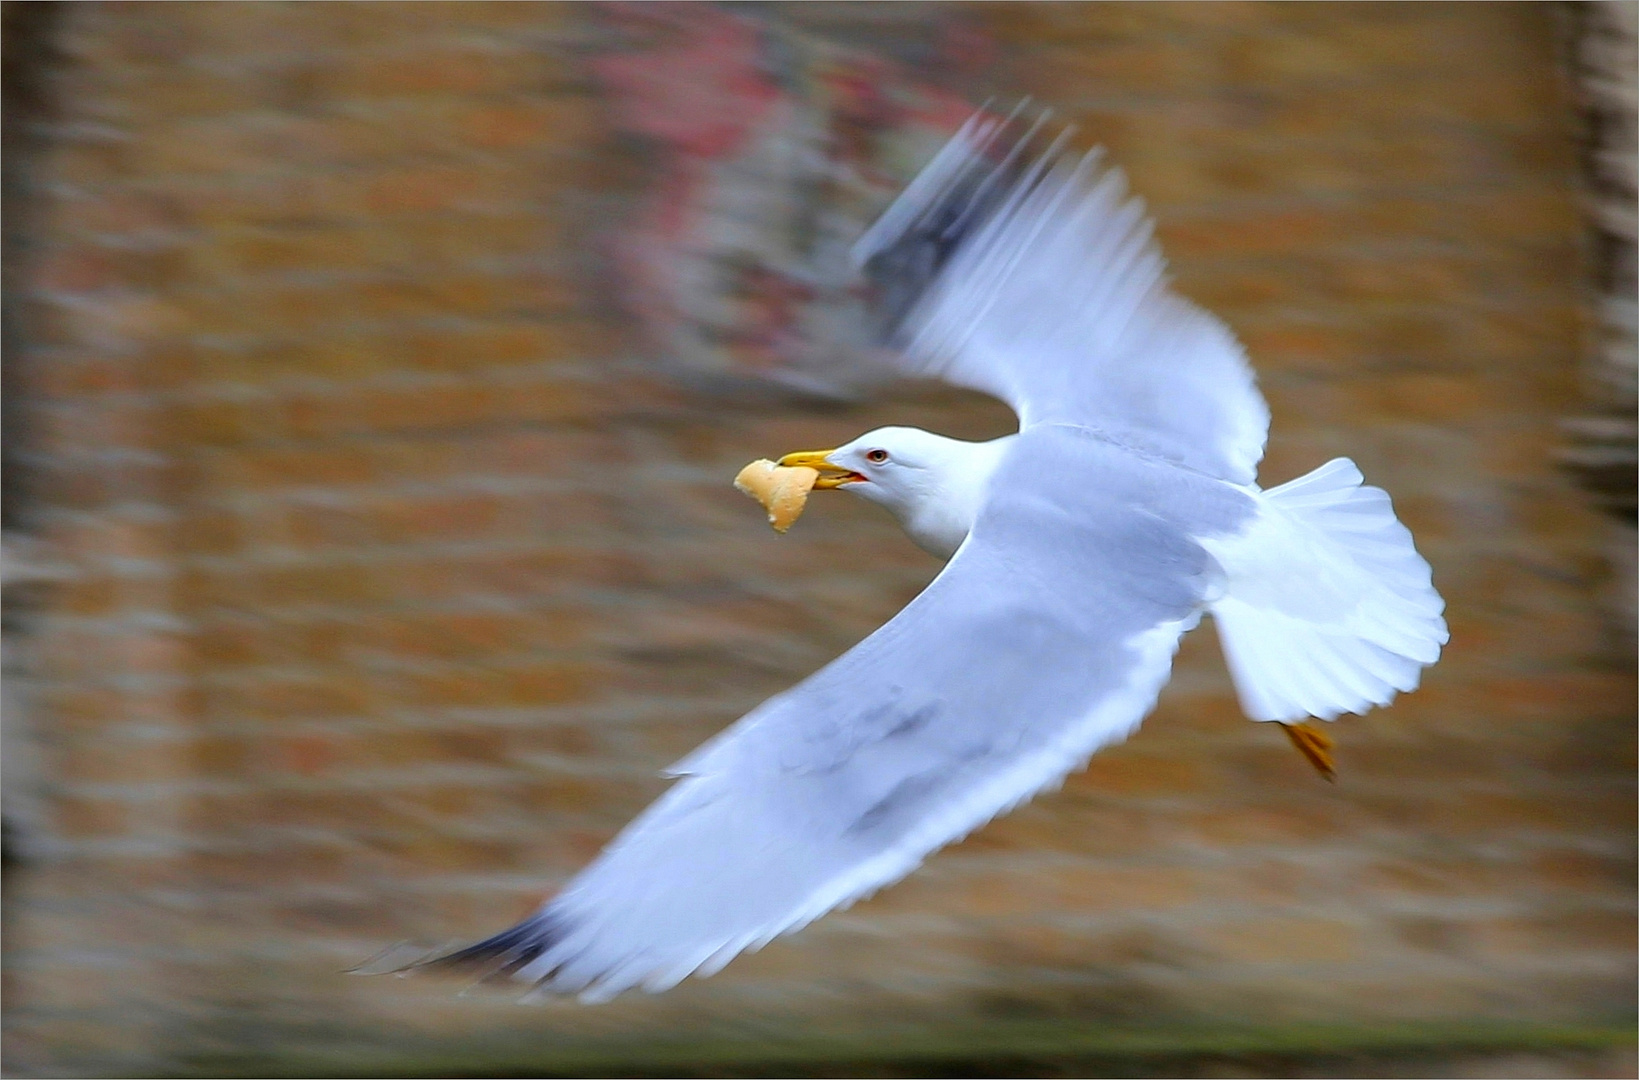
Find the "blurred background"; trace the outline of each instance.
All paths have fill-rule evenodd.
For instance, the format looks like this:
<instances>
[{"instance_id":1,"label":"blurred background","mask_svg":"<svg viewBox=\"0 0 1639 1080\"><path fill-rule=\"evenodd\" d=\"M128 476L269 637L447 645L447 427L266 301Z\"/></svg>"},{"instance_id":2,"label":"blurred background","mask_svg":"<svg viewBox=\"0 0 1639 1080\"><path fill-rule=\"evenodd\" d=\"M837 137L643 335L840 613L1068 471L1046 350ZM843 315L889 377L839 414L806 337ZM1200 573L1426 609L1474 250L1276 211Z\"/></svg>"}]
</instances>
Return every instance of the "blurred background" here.
<instances>
[{"instance_id":1,"label":"blurred background","mask_svg":"<svg viewBox=\"0 0 1639 1080\"><path fill-rule=\"evenodd\" d=\"M4 4L5 1052L10 1075L1634 1075L1634 4ZM1275 415L1263 483L1280 483L1344 453L1393 495L1450 604L1451 647L1416 695L1336 726L1340 779L1325 785L1273 727L1241 720L1209 625L1189 638L1155 716L1066 785L943 853L901 886L664 996L519 1008L510 994L339 973L393 942L469 940L508 925L581 865L664 786L656 770L875 629L939 569L863 501L821 497L783 538L728 483L750 458L839 443L886 422L978 439L1011 429L1005 408L966 392L885 382L857 356L860 323L840 252L975 104L1029 94L1056 107L1125 169L1155 215L1180 291L1220 313L1246 342Z\"/></svg>"}]
</instances>

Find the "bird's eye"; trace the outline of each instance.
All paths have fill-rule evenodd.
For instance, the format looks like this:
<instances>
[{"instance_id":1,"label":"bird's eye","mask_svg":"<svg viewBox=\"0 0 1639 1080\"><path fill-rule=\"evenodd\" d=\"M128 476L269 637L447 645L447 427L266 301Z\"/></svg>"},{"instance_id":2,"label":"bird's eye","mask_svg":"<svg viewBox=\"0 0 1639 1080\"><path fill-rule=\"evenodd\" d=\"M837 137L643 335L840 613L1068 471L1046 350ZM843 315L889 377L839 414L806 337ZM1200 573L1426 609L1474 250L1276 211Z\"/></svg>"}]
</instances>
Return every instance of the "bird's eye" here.
<instances>
[{"instance_id":1,"label":"bird's eye","mask_svg":"<svg viewBox=\"0 0 1639 1080\"><path fill-rule=\"evenodd\" d=\"M889 459L889 453L884 449L879 448L868 451L865 456L868 461L877 464L886 463Z\"/></svg>"}]
</instances>

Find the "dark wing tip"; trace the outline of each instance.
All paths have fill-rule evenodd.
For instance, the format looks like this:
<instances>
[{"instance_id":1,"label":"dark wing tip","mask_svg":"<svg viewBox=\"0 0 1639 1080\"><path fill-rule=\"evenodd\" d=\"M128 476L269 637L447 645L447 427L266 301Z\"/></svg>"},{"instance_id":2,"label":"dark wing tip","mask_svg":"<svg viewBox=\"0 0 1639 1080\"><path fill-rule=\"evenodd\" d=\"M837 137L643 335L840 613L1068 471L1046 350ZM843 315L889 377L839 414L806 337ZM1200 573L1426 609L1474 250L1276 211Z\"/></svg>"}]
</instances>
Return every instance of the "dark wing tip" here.
<instances>
[{"instance_id":1,"label":"dark wing tip","mask_svg":"<svg viewBox=\"0 0 1639 1080\"><path fill-rule=\"evenodd\" d=\"M915 183L899 197L910 205L892 207L877 230L895 220L886 233L871 236L861 265L869 287L873 329L881 342L898 345L908 317L956 252L986 225L1000 208L1056 154L1057 145L1043 137L1050 115L1046 110L1029 122L1021 118L1022 105L1009 116L974 117L987 123L952 139L965 145L950 174L932 190L919 190Z\"/></svg>"},{"instance_id":2,"label":"dark wing tip","mask_svg":"<svg viewBox=\"0 0 1639 1080\"><path fill-rule=\"evenodd\" d=\"M453 951L430 950L405 943L394 945L347 972L360 975L398 974L407 975L420 973L474 975L479 983L505 981L557 944L565 936L561 922L546 912L540 912L503 931L476 943Z\"/></svg>"}]
</instances>

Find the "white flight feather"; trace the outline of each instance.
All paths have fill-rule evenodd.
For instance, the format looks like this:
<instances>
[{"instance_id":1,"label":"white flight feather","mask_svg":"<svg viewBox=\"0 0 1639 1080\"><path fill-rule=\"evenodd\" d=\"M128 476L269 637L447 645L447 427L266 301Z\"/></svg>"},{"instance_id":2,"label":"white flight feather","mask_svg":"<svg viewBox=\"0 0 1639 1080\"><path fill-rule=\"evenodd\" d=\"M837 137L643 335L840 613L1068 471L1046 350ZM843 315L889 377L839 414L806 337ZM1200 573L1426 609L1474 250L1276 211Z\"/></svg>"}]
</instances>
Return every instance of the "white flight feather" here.
<instances>
[{"instance_id":1,"label":"white flight feather","mask_svg":"<svg viewBox=\"0 0 1639 1080\"><path fill-rule=\"evenodd\" d=\"M743 951L755 951L779 936L796 932L829 911L848 906L905 877L937 849L962 838L1063 778L1100 748L1126 739L1141 723L1167 679L1180 636L1198 621L1198 615L1157 626L1127 642L1142 659L1130 669L1131 681L1078 724L1064 731L1054 743L971 790L959 801L923 819L914 831L888 850L815 887L800 904L725 941L709 943L667 963L649 953L631 957L583 986L571 979L542 989L579 994L587 1003L603 1002L638 984L653 990L667 989L688 976L710 977ZM546 978L574 947L551 951L518 972L518 979L530 981Z\"/></svg>"}]
</instances>

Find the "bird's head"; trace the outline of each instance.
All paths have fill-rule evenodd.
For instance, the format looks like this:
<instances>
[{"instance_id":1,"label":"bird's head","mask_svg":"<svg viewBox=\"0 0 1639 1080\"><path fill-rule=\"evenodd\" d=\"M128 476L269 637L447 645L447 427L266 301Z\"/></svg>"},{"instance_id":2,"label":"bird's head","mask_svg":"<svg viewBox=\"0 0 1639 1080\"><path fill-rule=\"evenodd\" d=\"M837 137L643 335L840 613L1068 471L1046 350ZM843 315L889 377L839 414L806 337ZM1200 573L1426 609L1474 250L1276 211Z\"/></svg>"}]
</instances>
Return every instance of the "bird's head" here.
<instances>
[{"instance_id":1,"label":"bird's head","mask_svg":"<svg viewBox=\"0 0 1639 1080\"><path fill-rule=\"evenodd\" d=\"M1012 437L981 443L966 442L907 427L885 427L870 432L836 449L791 453L780 459L781 466L807 466L821 473L814 488L844 490L886 507L898 519L916 543L939 557L949 557L973 526L991 477L1001 459L1001 451Z\"/></svg>"}]
</instances>

